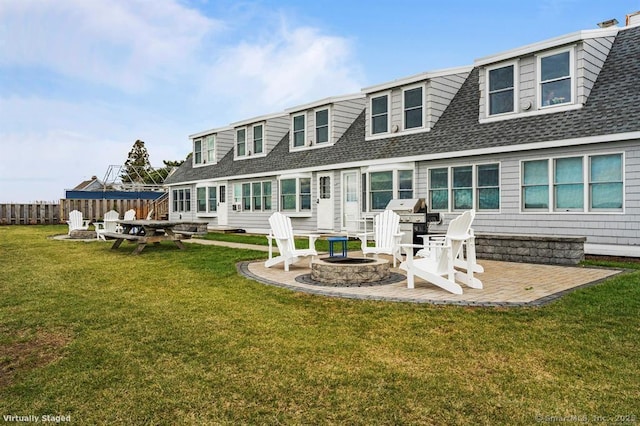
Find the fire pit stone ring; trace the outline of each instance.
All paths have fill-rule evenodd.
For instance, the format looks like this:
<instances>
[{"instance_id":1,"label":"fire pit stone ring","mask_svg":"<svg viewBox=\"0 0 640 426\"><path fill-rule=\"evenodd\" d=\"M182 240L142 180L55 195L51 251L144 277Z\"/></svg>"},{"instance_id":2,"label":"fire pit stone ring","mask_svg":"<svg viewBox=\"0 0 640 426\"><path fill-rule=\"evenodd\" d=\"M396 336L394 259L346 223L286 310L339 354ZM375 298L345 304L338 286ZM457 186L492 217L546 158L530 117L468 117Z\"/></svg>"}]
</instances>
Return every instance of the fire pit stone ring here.
<instances>
[{"instance_id":1,"label":"fire pit stone ring","mask_svg":"<svg viewBox=\"0 0 640 426\"><path fill-rule=\"evenodd\" d=\"M311 279L326 284L341 284L348 286L355 284L367 283L381 281L389 277L390 273L389 261L382 259L358 258L349 257L328 257L330 258L314 259L311 264Z\"/></svg>"}]
</instances>

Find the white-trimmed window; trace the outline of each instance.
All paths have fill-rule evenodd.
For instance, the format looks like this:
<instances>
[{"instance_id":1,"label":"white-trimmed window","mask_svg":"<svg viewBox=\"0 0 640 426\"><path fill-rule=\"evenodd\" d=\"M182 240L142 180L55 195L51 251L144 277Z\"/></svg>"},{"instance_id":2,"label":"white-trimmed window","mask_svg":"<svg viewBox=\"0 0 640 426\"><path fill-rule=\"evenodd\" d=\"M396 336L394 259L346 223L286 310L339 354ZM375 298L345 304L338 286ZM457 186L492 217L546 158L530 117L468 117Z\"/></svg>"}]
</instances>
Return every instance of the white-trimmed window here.
<instances>
[{"instance_id":1,"label":"white-trimmed window","mask_svg":"<svg viewBox=\"0 0 640 426\"><path fill-rule=\"evenodd\" d=\"M542 108L560 105L564 104L573 103L574 69L573 48L560 51L555 51L545 55L538 56L539 95L540 105Z\"/></svg>"},{"instance_id":2,"label":"white-trimmed window","mask_svg":"<svg viewBox=\"0 0 640 426\"><path fill-rule=\"evenodd\" d=\"M283 211L296 212L311 211L311 177L284 177L279 180L280 192L280 210Z\"/></svg>"},{"instance_id":3,"label":"white-trimmed window","mask_svg":"<svg viewBox=\"0 0 640 426\"><path fill-rule=\"evenodd\" d=\"M196 204L198 213L213 213L217 212L217 186L202 186L196 188Z\"/></svg>"},{"instance_id":4,"label":"white-trimmed window","mask_svg":"<svg viewBox=\"0 0 640 426\"><path fill-rule=\"evenodd\" d=\"M421 85L417 87L414 87L403 90L403 123L404 129L413 129L422 128L424 124L424 89Z\"/></svg>"},{"instance_id":5,"label":"white-trimmed window","mask_svg":"<svg viewBox=\"0 0 640 426\"><path fill-rule=\"evenodd\" d=\"M374 170L368 170L366 174L363 174L363 192L367 199L368 211L377 211L384 210L388 204L393 199L409 199L413 198L414 191L413 190L414 186L413 177L414 173L413 169L405 168L396 168L384 170L376 170L372 168Z\"/></svg>"},{"instance_id":6,"label":"white-trimmed window","mask_svg":"<svg viewBox=\"0 0 640 426\"><path fill-rule=\"evenodd\" d=\"M384 95L372 97L370 105L371 117L371 134L374 135L388 133L389 129L389 95L385 93Z\"/></svg>"},{"instance_id":7,"label":"white-trimmed window","mask_svg":"<svg viewBox=\"0 0 640 426\"><path fill-rule=\"evenodd\" d=\"M247 142L247 132L246 128L240 128L236 130L236 157L242 157L246 156L247 152L246 148Z\"/></svg>"},{"instance_id":8,"label":"white-trimmed window","mask_svg":"<svg viewBox=\"0 0 640 426\"><path fill-rule=\"evenodd\" d=\"M173 205L173 212L191 212L191 188L184 188L182 189L176 189L172 191Z\"/></svg>"},{"instance_id":9,"label":"white-trimmed window","mask_svg":"<svg viewBox=\"0 0 640 426\"><path fill-rule=\"evenodd\" d=\"M194 151L193 160L193 165L210 164L215 163L215 134L204 136L193 140Z\"/></svg>"},{"instance_id":10,"label":"white-trimmed window","mask_svg":"<svg viewBox=\"0 0 640 426\"><path fill-rule=\"evenodd\" d=\"M330 140L330 132L329 119L330 113L328 108L323 108L315 111L315 142L318 144L328 143Z\"/></svg>"},{"instance_id":11,"label":"white-trimmed window","mask_svg":"<svg viewBox=\"0 0 640 426\"><path fill-rule=\"evenodd\" d=\"M292 143L293 147L301 147L305 146L306 134L306 114L300 114L292 117Z\"/></svg>"},{"instance_id":12,"label":"white-trimmed window","mask_svg":"<svg viewBox=\"0 0 640 426\"><path fill-rule=\"evenodd\" d=\"M253 154L262 154L264 147L264 124L257 124L252 126L253 144Z\"/></svg>"},{"instance_id":13,"label":"white-trimmed window","mask_svg":"<svg viewBox=\"0 0 640 426\"><path fill-rule=\"evenodd\" d=\"M268 211L272 209L272 185L271 181L259 181L255 182L248 182L234 185L234 203L241 205L243 211Z\"/></svg>"},{"instance_id":14,"label":"white-trimmed window","mask_svg":"<svg viewBox=\"0 0 640 426\"><path fill-rule=\"evenodd\" d=\"M585 212L622 211L624 202L623 163L622 153L568 157L526 161L522 161L521 172L521 194L523 211Z\"/></svg>"},{"instance_id":15,"label":"white-trimmed window","mask_svg":"<svg viewBox=\"0 0 640 426\"><path fill-rule=\"evenodd\" d=\"M430 211L459 211L473 209L481 211L498 211L500 207L500 178L499 163L490 163L486 164L433 168L428 171L428 192L429 196L428 205Z\"/></svg>"},{"instance_id":16,"label":"white-trimmed window","mask_svg":"<svg viewBox=\"0 0 640 426\"><path fill-rule=\"evenodd\" d=\"M515 84L516 66L513 62L512 64L487 69L487 92L488 116L515 112L516 95Z\"/></svg>"}]
</instances>

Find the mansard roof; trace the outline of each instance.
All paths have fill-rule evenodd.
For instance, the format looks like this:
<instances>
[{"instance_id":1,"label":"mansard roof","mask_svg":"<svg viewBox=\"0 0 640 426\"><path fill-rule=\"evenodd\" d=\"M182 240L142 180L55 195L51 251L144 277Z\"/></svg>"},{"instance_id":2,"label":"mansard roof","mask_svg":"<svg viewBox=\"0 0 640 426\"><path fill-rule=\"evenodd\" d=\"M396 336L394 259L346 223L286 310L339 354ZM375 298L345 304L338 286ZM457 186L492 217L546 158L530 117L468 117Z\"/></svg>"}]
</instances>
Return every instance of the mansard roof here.
<instances>
[{"instance_id":1,"label":"mansard roof","mask_svg":"<svg viewBox=\"0 0 640 426\"><path fill-rule=\"evenodd\" d=\"M293 152L289 152L289 133L285 136L269 154L261 158L233 161L233 149L217 164L212 166L194 168L188 160L166 181L167 185L200 180L278 174L291 170L318 168L333 168L352 163L364 165L373 160L394 159L455 157L474 153L508 151L538 143L579 143L581 139L640 131L640 26L621 29L618 34L587 101L582 108L480 123L478 117L480 96L479 85L479 67L474 68L439 120L431 131L406 135L397 135L382 139L365 141L365 115L364 110L340 139L331 147Z\"/></svg>"}]
</instances>

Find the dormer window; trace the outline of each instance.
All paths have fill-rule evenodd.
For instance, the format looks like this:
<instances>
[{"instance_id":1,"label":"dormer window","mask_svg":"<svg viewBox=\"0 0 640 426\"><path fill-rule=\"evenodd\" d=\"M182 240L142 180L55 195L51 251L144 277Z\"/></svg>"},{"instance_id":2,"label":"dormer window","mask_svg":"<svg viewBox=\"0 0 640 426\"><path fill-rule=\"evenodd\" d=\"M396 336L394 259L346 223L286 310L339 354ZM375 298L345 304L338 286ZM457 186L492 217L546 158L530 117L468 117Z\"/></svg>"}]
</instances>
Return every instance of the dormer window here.
<instances>
[{"instance_id":1,"label":"dormer window","mask_svg":"<svg viewBox=\"0 0 640 426\"><path fill-rule=\"evenodd\" d=\"M411 88L403 91L404 125L404 129L408 129L423 128L423 87L419 87Z\"/></svg>"},{"instance_id":2,"label":"dormer window","mask_svg":"<svg viewBox=\"0 0 640 426\"><path fill-rule=\"evenodd\" d=\"M201 138L194 139L194 155L193 157L194 165L208 164L215 163L215 135L212 134Z\"/></svg>"},{"instance_id":3,"label":"dormer window","mask_svg":"<svg viewBox=\"0 0 640 426\"><path fill-rule=\"evenodd\" d=\"M293 147L303 147L305 144L306 135L305 137L305 114L301 114L293 117Z\"/></svg>"},{"instance_id":4,"label":"dormer window","mask_svg":"<svg viewBox=\"0 0 640 426\"><path fill-rule=\"evenodd\" d=\"M236 129L236 156L238 157L242 157L246 155L246 128Z\"/></svg>"},{"instance_id":5,"label":"dormer window","mask_svg":"<svg viewBox=\"0 0 640 426\"><path fill-rule=\"evenodd\" d=\"M326 109L316 110L315 113L315 131L316 143L320 144L329 142L329 109L325 108Z\"/></svg>"},{"instance_id":6,"label":"dormer window","mask_svg":"<svg viewBox=\"0 0 640 426\"><path fill-rule=\"evenodd\" d=\"M488 70L488 107L489 115L495 115L509 113L515 111L515 64L508 65Z\"/></svg>"},{"instance_id":7,"label":"dormer window","mask_svg":"<svg viewBox=\"0 0 640 426\"><path fill-rule=\"evenodd\" d=\"M263 150L264 126L262 124L258 124L253 126L253 154L262 154Z\"/></svg>"},{"instance_id":8,"label":"dormer window","mask_svg":"<svg viewBox=\"0 0 640 426\"><path fill-rule=\"evenodd\" d=\"M540 103L542 108L574 102L572 90L573 84L573 50L567 50L538 57L539 81L539 89Z\"/></svg>"},{"instance_id":9,"label":"dormer window","mask_svg":"<svg viewBox=\"0 0 640 426\"><path fill-rule=\"evenodd\" d=\"M386 94L381 96L371 98L371 135L386 133L389 131L389 95Z\"/></svg>"}]
</instances>

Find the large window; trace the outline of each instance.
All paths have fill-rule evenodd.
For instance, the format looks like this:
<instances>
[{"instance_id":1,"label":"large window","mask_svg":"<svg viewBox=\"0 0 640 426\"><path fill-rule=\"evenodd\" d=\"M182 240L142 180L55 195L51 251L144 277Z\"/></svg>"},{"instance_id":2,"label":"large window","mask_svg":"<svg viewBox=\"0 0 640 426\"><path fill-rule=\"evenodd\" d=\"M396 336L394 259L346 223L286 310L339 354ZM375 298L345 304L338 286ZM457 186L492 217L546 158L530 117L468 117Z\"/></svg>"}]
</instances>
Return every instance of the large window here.
<instances>
[{"instance_id":1,"label":"large window","mask_svg":"<svg viewBox=\"0 0 640 426\"><path fill-rule=\"evenodd\" d=\"M246 155L246 130L247 129L243 128L241 129L237 129L236 132L236 145L237 149L236 154L237 157L242 157Z\"/></svg>"},{"instance_id":2,"label":"large window","mask_svg":"<svg viewBox=\"0 0 640 426\"><path fill-rule=\"evenodd\" d=\"M317 145L318 144L329 142L329 109L323 109L315 112L316 141Z\"/></svg>"},{"instance_id":3,"label":"large window","mask_svg":"<svg viewBox=\"0 0 640 426\"><path fill-rule=\"evenodd\" d=\"M305 128L306 124L305 115L301 114L293 117L293 121L292 125L293 129L293 147L301 147L305 146Z\"/></svg>"},{"instance_id":4,"label":"large window","mask_svg":"<svg viewBox=\"0 0 640 426\"><path fill-rule=\"evenodd\" d=\"M217 186L205 186L196 188L196 197L197 213L212 213L217 211Z\"/></svg>"},{"instance_id":5,"label":"large window","mask_svg":"<svg viewBox=\"0 0 640 426\"><path fill-rule=\"evenodd\" d=\"M556 211L565 211L576 210L580 211L584 209L584 190L583 157L575 157L573 158L562 158L554 160L554 207Z\"/></svg>"},{"instance_id":6,"label":"large window","mask_svg":"<svg viewBox=\"0 0 640 426\"><path fill-rule=\"evenodd\" d=\"M506 113L514 111L515 96L514 75L514 69L514 64L506 66L488 70L488 89L489 115L493 115Z\"/></svg>"},{"instance_id":7,"label":"large window","mask_svg":"<svg viewBox=\"0 0 640 426\"><path fill-rule=\"evenodd\" d=\"M522 206L524 211L549 211L552 205L554 211L560 212L585 211L621 211L623 207L623 158L621 154L597 155L526 161L522 163Z\"/></svg>"},{"instance_id":8,"label":"large window","mask_svg":"<svg viewBox=\"0 0 640 426\"><path fill-rule=\"evenodd\" d=\"M449 208L449 189L448 168L438 168L429 170L429 208L433 211L447 211Z\"/></svg>"},{"instance_id":9,"label":"large window","mask_svg":"<svg viewBox=\"0 0 640 426\"><path fill-rule=\"evenodd\" d=\"M564 104L572 102L572 67L572 50L569 50L561 52L539 57L540 98L542 107Z\"/></svg>"},{"instance_id":10,"label":"large window","mask_svg":"<svg viewBox=\"0 0 640 426\"><path fill-rule=\"evenodd\" d=\"M393 198L393 171L385 171L383 172L374 172L370 173L370 204L371 210L384 210L387 205Z\"/></svg>"},{"instance_id":11,"label":"large window","mask_svg":"<svg viewBox=\"0 0 640 426\"><path fill-rule=\"evenodd\" d=\"M271 196L272 194L272 186L270 181L260 181L258 182L250 182L234 185L234 203L239 204L243 211L266 211L271 210L272 206Z\"/></svg>"},{"instance_id":12,"label":"large window","mask_svg":"<svg viewBox=\"0 0 640 426\"><path fill-rule=\"evenodd\" d=\"M457 211L473 209L485 211L500 210L500 176L498 163L436 168L429 170L428 192L429 196L429 210L434 211Z\"/></svg>"},{"instance_id":13,"label":"large window","mask_svg":"<svg viewBox=\"0 0 640 426\"><path fill-rule=\"evenodd\" d=\"M298 178L286 178L280 180L280 210L285 211L311 211L311 179L300 177Z\"/></svg>"},{"instance_id":14,"label":"large window","mask_svg":"<svg viewBox=\"0 0 640 426\"><path fill-rule=\"evenodd\" d=\"M423 127L423 88L420 87L404 90L403 95L404 117L404 128L407 129L419 128Z\"/></svg>"},{"instance_id":15,"label":"large window","mask_svg":"<svg viewBox=\"0 0 640 426\"><path fill-rule=\"evenodd\" d=\"M195 165L202 164L209 164L215 162L215 135L209 135L202 138L194 139L194 153L193 160Z\"/></svg>"},{"instance_id":16,"label":"large window","mask_svg":"<svg viewBox=\"0 0 640 426\"><path fill-rule=\"evenodd\" d=\"M500 206L499 169L498 164L486 164L484 165L477 165L477 172L477 204L479 210L498 210Z\"/></svg>"},{"instance_id":17,"label":"large window","mask_svg":"<svg viewBox=\"0 0 640 426\"><path fill-rule=\"evenodd\" d=\"M253 154L261 154L263 151L264 128L262 124L253 126Z\"/></svg>"},{"instance_id":18,"label":"large window","mask_svg":"<svg viewBox=\"0 0 640 426\"><path fill-rule=\"evenodd\" d=\"M528 161L523 163L522 175L523 189L523 206L525 210L547 210L549 206L549 183L548 160L537 160L535 161Z\"/></svg>"},{"instance_id":19,"label":"large window","mask_svg":"<svg viewBox=\"0 0 640 426\"><path fill-rule=\"evenodd\" d=\"M388 132L389 127L388 120L389 111L388 100L388 95L383 95L371 99L371 135L379 134Z\"/></svg>"},{"instance_id":20,"label":"large window","mask_svg":"<svg viewBox=\"0 0 640 426\"><path fill-rule=\"evenodd\" d=\"M589 194L591 210L621 210L623 206L622 156L618 154L600 155L590 157L589 176Z\"/></svg>"},{"instance_id":21,"label":"large window","mask_svg":"<svg viewBox=\"0 0 640 426\"><path fill-rule=\"evenodd\" d=\"M397 170L373 171L368 173L369 184L368 187L368 204L370 210L384 210L390 201L395 198L406 199L413 198L413 170L401 169ZM365 181L363 181L363 191L366 191L367 186Z\"/></svg>"},{"instance_id":22,"label":"large window","mask_svg":"<svg viewBox=\"0 0 640 426\"><path fill-rule=\"evenodd\" d=\"M187 188L185 189L177 189L172 191L173 201L173 212L191 212L191 189Z\"/></svg>"}]
</instances>

